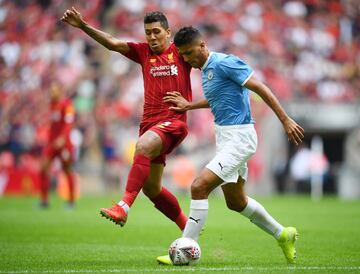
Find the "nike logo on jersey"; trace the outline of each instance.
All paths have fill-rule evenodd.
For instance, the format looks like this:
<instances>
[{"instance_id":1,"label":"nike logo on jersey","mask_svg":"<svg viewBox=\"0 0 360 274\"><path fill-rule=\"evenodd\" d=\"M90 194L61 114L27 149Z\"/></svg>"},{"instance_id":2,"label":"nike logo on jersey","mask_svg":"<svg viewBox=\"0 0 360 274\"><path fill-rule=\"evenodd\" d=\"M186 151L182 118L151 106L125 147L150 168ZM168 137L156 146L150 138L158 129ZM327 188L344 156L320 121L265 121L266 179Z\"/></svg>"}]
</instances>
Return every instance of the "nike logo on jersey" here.
<instances>
[{"instance_id":1,"label":"nike logo on jersey","mask_svg":"<svg viewBox=\"0 0 360 274\"><path fill-rule=\"evenodd\" d=\"M197 223L201 220L199 219L194 219L193 217L189 217L190 220L192 220Z\"/></svg>"}]
</instances>

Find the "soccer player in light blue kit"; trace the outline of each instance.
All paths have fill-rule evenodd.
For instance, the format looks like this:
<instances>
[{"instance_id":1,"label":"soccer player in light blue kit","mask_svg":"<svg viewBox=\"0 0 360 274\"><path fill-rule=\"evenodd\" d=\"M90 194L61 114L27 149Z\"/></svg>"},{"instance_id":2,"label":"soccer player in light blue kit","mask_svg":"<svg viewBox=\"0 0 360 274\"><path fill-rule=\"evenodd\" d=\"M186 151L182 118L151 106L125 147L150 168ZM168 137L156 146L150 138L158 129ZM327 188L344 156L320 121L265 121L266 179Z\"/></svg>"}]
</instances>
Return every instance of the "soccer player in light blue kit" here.
<instances>
[{"instance_id":1,"label":"soccer player in light blue kit","mask_svg":"<svg viewBox=\"0 0 360 274\"><path fill-rule=\"evenodd\" d=\"M177 92L170 92L164 97L164 101L174 105L170 108L177 111L185 111L193 109L210 107L215 119L216 147L216 154L191 185L191 199L189 219L181 237L188 237L197 240L200 232L205 222L208 212L208 196L212 190L221 185L228 208L238 212L260 228L271 235L276 239L289 263L294 263L296 257L295 242L297 238L297 230L293 227L284 227L269 214L260 203L245 194L244 184L247 179L247 161L255 153L257 145L257 137L250 109L249 90L256 92L275 113L282 123L289 140L297 145L302 142L304 131L297 123L288 116L270 89L253 76L253 70L238 57L209 51L199 31L192 27L184 27L175 34L174 41L185 61L189 63L192 67L201 69L202 75L202 86L206 100L191 103L186 100ZM156 258L161 263L172 264L167 255Z\"/></svg>"}]
</instances>

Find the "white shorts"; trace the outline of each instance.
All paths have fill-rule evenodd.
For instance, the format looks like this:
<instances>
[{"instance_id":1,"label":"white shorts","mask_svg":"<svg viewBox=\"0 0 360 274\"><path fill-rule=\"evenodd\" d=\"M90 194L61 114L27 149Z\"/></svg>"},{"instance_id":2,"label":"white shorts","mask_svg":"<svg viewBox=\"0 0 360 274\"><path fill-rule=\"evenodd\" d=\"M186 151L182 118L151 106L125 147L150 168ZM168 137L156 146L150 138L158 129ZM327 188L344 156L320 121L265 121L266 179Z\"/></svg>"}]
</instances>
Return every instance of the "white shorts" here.
<instances>
[{"instance_id":1,"label":"white shorts","mask_svg":"<svg viewBox=\"0 0 360 274\"><path fill-rule=\"evenodd\" d=\"M247 161L255 152L257 147L257 135L253 124L247 124L245 125L239 125L223 126L215 125L216 143L216 156L208 163L206 167L218 176L226 183L236 183L240 175L246 182L248 174Z\"/></svg>"}]
</instances>

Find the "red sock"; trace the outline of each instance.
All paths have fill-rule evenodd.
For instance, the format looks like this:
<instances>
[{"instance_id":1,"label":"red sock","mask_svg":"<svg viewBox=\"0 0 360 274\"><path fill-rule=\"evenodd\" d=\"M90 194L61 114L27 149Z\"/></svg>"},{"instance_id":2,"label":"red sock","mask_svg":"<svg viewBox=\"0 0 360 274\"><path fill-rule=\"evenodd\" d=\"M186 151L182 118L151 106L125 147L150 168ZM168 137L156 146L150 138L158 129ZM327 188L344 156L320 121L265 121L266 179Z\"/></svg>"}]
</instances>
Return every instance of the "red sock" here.
<instances>
[{"instance_id":1,"label":"red sock","mask_svg":"<svg viewBox=\"0 0 360 274\"><path fill-rule=\"evenodd\" d=\"M130 208L131 206L145 183L146 180L150 174L150 158L143 155L135 155L132 167L129 174L124 195L122 199Z\"/></svg>"},{"instance_id":2,"label":"red sock","mask_svg":"<svg viewBox=\"0 0 360 274\"><path fill-rule=\"evenodd\" d=\"M67 179L69 192L69 202L73 203L75 199L74 188L74 174L71 172L67 173L65 173Z\"/></svg>"},{"instance_id":3,"label":"red sock","mask_svg":"<svg viewBox=\"0 0 360 274\"><path fill-rule=\"evenodd\" d=\"M177 224L179 228L183 231L186 225L187 219L188 219L181 209L179 204L177 198L164 187L163 187L161 191L157 197L151 199L151 200L154 204L154 206L166 216Z\"/></svg>"},{"instance_id":4,"label":"red sock","mask_svg":"<svg viewBox=\"0 0 360 274\"><path fill-rule=\"evenodd\" d=\"M49 186L50 186L49 181L49 177L46 172L41 172L40 177L40 195L41 201L46 203L48 202L48 198Z\"/></svg>"}]
</instances>

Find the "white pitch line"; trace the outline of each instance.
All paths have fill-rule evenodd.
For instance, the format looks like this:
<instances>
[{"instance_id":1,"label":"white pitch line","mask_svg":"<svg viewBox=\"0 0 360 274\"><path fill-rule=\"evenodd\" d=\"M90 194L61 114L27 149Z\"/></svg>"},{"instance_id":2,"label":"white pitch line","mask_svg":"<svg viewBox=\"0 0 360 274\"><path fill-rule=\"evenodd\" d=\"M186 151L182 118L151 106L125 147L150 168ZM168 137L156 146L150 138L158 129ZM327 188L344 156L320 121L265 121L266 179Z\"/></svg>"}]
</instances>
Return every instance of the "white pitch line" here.
<instances>
[{"instance_id":1,"label":"white pitch line","mask_svg":"<svg viewBox=\"0 0 360 274\"><path fill-rule=\"evenodd\" d=\"M260 271L264 272L274 270L335 270L352 271L356 270L360 270L360 266L310 266L276 267L188 267L179 267L171 269L167 267L168 268L148 268L144 269L138 268L139 269L132 268L124 269L113 269L95 270L87 269L81 270L77 269L69 270L35 270L13 271L0 271L0 273L11 273L15 274L26 273L113 273L136 272L148 272L152 273L161 272L184 272L213 271L254 271L258 272Z\"/></svg>"}]
</instances>

